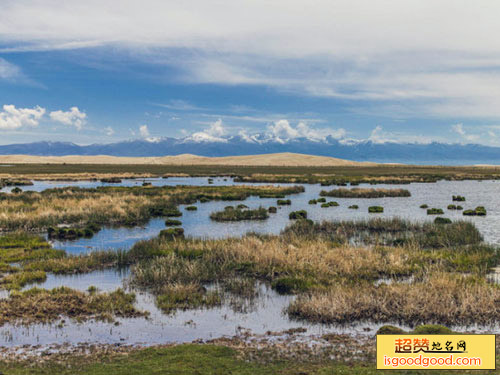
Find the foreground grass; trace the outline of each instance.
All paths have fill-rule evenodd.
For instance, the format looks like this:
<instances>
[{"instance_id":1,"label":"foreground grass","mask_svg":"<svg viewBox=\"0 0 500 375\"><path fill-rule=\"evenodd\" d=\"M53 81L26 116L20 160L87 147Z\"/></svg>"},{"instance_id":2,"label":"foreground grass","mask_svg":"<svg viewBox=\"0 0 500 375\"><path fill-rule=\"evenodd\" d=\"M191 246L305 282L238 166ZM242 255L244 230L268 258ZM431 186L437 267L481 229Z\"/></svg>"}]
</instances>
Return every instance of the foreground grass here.
<instances>
[{"instance_id":1,"label":"foreground grass","mask_svg":"<svg viewBox=\"0 0 500 375\"><path fill-rule=\"evenodd\" d=\"M0 325L7 323L21 323L26 324L38 322L46 323L55 321L62 317L66 317L79 320L95 319L112 321L115 316L124 317L137 317L147 315L134 307L135 295L126 293L120 289L110 293L82 292L64 287L60 287L49 290L34 288L26 291L14 293L8 298L0 299Z\"/></svg>"},{"instance_id":2,"label":"foreground grass","mask_svg":"<svg viewBox=\"0 0 500 375\"><path fill-rule=\"evenodd\" d=\"M76 355L59 357L55 360L43 362L39 364L28 361L0 362L0 371L6 374L17 375L25 374L40 375L50 374L73 375L147 375L160 374L197 375L201 374L212 375L251 375L258 374L302 375L355 374L359 375L394 374L395 371L376 371L374 361L352 361L347 358L342 361L322 360L313 360L305 361L289 359L285 360L276 359L270 361L250 360L242 358L239 352L229 347L217 345L201 345L187 344L169 347L141 349L119 354ZM500 371L461 371L445 371L452 374L483 374L500 373ZM423 374L429 371L396 371L399 374ZM260 356L265 358L266 352L262 350ZM499 367L497 358L497 369Z\"/></svg>"},{"instance_id":3,"label":"foreground grass","mask_svg":"<svg viewBox=\"0 0 500 375\"><path fill-rule=\"evenodd\" d=\"M139 260L132 268L132 284L156 294L160 299L176 300L172 292L193 289L199 290L205 284L240 278L259 280L268 283L279 293L299 294L299 298L288 310L294 317L316 322L339 323L366 320L384 321L401 320L409 324L429 322L453 324L475 323L489 323L500 319L500 311L495 301L500 300L500 288L485 281L485 274L500 261L497 249L482 244L476 228L470 223L460 222L444 225L430 223L420 224L382 219L364 222L312 223L303 219L289 227L281 236L249 235L239 239L205 240L181 240L169 241L159 238L140 242L131 249L129 256ZM352 246L343 232L360 230L397 233L408 241L399 241L399 246ZM180 308L185 308L184 302L189 303L184 292L179 292ZM204 294L193 299L193 308L203 304ZM375 284L381 277L392 280L392 285ZM162 297L165 293L165 286L169 286L168 297ZM397 282L402 278L408 278L410 282ZM402 310L394 308L390 306L400 306ZM173 287L180 284L186 287ZM438 301L449 301L444 304Z\"/></svg>"}]
</instances>

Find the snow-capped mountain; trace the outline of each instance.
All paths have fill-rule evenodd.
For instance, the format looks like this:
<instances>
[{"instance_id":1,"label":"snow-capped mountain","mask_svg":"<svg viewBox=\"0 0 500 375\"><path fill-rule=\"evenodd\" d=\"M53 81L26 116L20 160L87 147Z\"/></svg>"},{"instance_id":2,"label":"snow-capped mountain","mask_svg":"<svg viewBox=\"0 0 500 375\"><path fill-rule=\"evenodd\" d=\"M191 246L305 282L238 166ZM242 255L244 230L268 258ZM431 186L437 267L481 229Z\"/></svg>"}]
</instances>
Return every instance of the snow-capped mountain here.
<instances>
[{"instance_id":1,"label":"snow-capped mountain","mask_svg":"<svg viewBox=\"0 0 500 375\"><path fill-rule=\"evenodd\" d=\"M146 156L159 156L189 153L204 156L217 156L250 155L269 153L290 152L334 157L359 161L390 162L425 164L500 164L500 148L474 144L449 144L433 142L428 144L414 143L402 143L392 142L378 143L367 140L361 141L350 139L337 139L331 136L320 139L313 139L302 137L290 139L275 137L271 138L265 135L259 134L250 135L242 134L234 136L219 136L212 139L194 134L184 138L166 138L140 139L107 144L78 145L73 143L61 142L39 142L24 144L14 144L0 146L0 155L21 154L47 156L80 155Z\"/></svg>"}]
</instances>

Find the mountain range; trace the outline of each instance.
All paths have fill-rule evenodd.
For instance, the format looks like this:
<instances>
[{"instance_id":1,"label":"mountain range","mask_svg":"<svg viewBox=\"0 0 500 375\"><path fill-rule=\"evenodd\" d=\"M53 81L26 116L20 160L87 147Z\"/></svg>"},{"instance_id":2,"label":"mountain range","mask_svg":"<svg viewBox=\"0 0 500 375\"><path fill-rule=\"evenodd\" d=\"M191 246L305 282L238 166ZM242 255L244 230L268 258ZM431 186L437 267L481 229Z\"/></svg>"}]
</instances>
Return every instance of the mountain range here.
<instances>
[{"instance_id":1,"label":"mountain range","mask_svg":"<svg viewBox=\"0 0 500 375\"><path fill-rule=\"evenodd\" d=\"M9 155L18 154L44 156L93 155L130 156L136 157L176 155L187 153L210 157L223 156L252 155L289 152L347 159L355 161L367 161L385 163L433 164L446 165L487 164L500 164L500 147L496 147L474 144L451 144L434 142L426 144L418 143L403 143L389 142L379 143L368 140L359 141L343 139L339 140L329 136L321 140L313 140L306 138L260 140L255 137L232 136L216 141L199 140L192 137L180 138L161 138L139 139L106 144L79 145L68 142L56 142L44 141L32 143L0 145L0 155Z\"/></svg>"}]
</instances>

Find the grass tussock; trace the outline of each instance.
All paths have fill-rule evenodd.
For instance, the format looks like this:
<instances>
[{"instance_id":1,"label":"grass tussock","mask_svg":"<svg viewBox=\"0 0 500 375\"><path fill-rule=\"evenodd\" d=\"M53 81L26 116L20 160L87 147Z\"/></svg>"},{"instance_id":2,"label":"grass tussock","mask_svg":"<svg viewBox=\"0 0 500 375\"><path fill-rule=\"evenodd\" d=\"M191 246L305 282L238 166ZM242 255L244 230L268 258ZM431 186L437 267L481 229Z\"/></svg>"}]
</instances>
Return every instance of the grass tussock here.
<instances>
[{"instance_id":1,"label":"grass tussock","mask_svg":"<svg viewBox=\"0 0 500 375\"><path fill-rule=\"evenodd\" d=\"M411 195L409 191L405 189L392 189L356 188L348 189L344 188L334 189L335 190L326 191L324 190L320 192L320 195L323 196L342 198L373 198L396 197L410 197Z\"/></svg>"},{"instance_id":2,"label":"grass tussock","mask_svg":"<svg viewBox=\"0 0 500 375\"><path fill-rule=\"evenodd\" d=\"M0 324L19 322L26 324L37 322L52 322L62 317L66 317L80 320L95 319L112 320L114 316L123 317L134 317L145 316L144 312L138 311L133 305L136 295L126 293L121 289L108 293L86 293L63 287L48 290L35 288L22 292L14 293L8 298L0 300Z\"/></svg>"},{"instance_id":3,"label":"grass tussock","mask_svg":"<svg viewBox=\"0 0 500 375\"><path fill-rule=\"evenodd\" d=\"M424 282L419 282L410 284L398 283L377 286L369 285L358 286L346 285L334 285L326 292L301 296L289 306L288 311L291 316L324 323L343 323L364 320L371 320L379 322L396 321L411 325L422 323L436 323L448 325L469 324L490 324L496 322L500 317L500 288L488 284L483 280L473 276L468 276L444 274L435 274Z\"/></svg>"},{"instance_id":4,"label":"grass tussock","mask_svg":"<svg viewBox=\"0 0 500 375\"><path fill-rule=\"evenodd\" d=\"M211 213L210 215L210 219L215 221L222 222L233 221L256 220L265 220L269 218L269 212L266 208L260 207L256 209L247 209L237 208L235 209L231 207L230 209L226 208L225 210Z\"/></svg>"},{"instance_id":5,"label":"grass tussock","mask_svg":"<svg viewBox=\"0 0 500 375\"><path fill-rule=\"evenodd\" d=\"M166 313L171 313L177 310L184 310L196 308L207 308L221 305L222 301L220 294L216 291L208 291L203 287L195 283L189 283L187 284L173 284L165 286L162 289L156 300L157 306Z\"/></svg>"}]
</instances>

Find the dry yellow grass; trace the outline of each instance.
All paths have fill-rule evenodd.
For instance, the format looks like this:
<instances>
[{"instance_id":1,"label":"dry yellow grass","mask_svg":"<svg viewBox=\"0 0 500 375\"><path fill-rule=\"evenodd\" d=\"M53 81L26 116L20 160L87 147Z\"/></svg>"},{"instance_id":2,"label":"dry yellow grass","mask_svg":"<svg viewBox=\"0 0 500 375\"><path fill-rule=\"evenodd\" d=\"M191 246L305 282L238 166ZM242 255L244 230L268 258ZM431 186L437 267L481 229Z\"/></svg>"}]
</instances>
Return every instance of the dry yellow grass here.
<instances>
[{"instance_id":1,"label":"dry yellow grass","mask_svg":"<svg viewBox=\"0 0 500 375\"><path fill-rule=\"evenodd\" d=\"M482 279L472 276L466 276L459 274L439 273L428 277L425 282L385 284L375 286L370 284L362 285L346 285L338 284L333 286L326 292L314 292L310 294L301 296L289 306L288 311L291 315L299 318L326 323L343 323L351 321L368 320L386 322L400 321L407 324L436 323L449 325L464 324L488 324L496 322L500 317L500 288L488 284Z\"/></svg>"}]
</instances>

